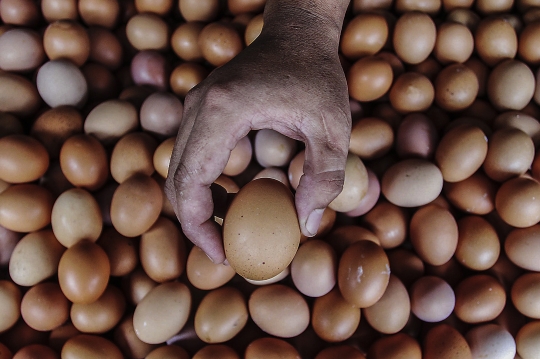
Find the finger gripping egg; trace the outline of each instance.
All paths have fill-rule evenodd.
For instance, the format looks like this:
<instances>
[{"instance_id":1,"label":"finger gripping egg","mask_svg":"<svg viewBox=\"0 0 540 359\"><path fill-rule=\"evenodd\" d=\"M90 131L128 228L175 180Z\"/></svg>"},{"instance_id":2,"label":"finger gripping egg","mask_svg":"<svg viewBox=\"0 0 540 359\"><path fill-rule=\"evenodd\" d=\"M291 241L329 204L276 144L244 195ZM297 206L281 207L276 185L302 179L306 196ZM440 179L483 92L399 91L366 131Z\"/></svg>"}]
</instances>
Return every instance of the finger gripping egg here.
<instances>
[{"instance_id":1,"label":"finger gripping egg","mask_svg":"<svg viewBox=\"0 0 540 359\"><path fill-rule=\"evenodd\" d=\"M232 202L225 217L223 227L224 248L227 259L237 273L246 278L256 280L262 280L271 278L283 271L291 262L298 249L300 238L300 230L294 202L294 197L287 187L277 180L266 178L260 178L245 185L238 193Z\"/></svg>"}]
</instances>

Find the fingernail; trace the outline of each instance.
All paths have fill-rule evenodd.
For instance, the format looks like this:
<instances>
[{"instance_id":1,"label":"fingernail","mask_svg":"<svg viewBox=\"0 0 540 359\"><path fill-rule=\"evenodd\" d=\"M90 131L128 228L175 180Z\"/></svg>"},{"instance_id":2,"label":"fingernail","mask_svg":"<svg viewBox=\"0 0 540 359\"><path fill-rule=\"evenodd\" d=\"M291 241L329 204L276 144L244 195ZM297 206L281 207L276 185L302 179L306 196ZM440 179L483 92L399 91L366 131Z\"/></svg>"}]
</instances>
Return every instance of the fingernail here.
<instances>
[{"instance_id":1,"label":"fingernail","mask_svg":"<svg viewBox=\"0 0 540 359\"><path fill-rule=\"evenodd\" d=\"M312 236L316 235L317 232L323 215L324 209L317 209L313 211L312 211L308 218L306 222L306 228L307 230L310 234Z\"/></svg>"}]
</instances>

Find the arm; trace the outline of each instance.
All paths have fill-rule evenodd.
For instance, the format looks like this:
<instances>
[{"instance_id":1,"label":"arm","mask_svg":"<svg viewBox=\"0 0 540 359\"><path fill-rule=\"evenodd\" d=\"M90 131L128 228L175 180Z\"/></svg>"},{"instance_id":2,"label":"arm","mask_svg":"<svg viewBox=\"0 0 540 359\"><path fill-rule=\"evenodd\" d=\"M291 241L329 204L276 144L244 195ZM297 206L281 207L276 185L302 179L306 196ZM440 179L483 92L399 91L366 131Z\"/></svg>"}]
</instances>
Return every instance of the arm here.
<instances>
[{"instance_id":1,"label":"arm","mask_svg":"<svg viewBox=\"0 0 540 359\"><path fill-rule=\"evenodd\" d=\"M208 78L193 89L186 97L184 115L170 163L169 176L166 183L166 191L186 235L193 243L203 249L215 263L222 263L225 258L220 231L212 220L213 207L210 186L226 165L230 152L239 140L251 130L270 128L306 144L306 159L302 178L295 197L301 231L308 236L315 235L324 209L340 192L343 184L345 163L348 150L351 123L346 80L338 58L339 37L348 2L343 0L268 0L264 15L265 24L262 33L253 43L227 64L215 70Z\"/></svg>"}]
</instances>

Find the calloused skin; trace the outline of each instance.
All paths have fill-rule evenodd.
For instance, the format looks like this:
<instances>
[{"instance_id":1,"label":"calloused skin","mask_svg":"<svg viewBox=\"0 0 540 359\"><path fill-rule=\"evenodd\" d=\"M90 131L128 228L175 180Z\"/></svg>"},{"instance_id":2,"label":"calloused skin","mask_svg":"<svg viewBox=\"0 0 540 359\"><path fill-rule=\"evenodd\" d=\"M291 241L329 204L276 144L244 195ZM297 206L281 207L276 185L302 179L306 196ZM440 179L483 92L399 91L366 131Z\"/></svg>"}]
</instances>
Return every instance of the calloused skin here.
<instances>
[{"instance_id":1,"label":"calloused skin","mask_svg":"<svg viewBox=\"0 0 540 359\"><path fill-rule=\"evenodd\" d=\"M253 43L227 64L215 70L203 81L189 92L185 100L183 118L172 154L165 190L187 238L204 251L215 264L225 262L221 230L213 220L214 206L210 186L222 172L236 143L252 130L271 129L291 138L304 142L306 146L304 173L295 194L295 203L302 233L307 236L315 235L325 207L341 192L351 129L351 119L346 79L338 56L339 38L348 1L340 0L268 0L265 9L263 31Z\"/></svg>"}]
</instances>

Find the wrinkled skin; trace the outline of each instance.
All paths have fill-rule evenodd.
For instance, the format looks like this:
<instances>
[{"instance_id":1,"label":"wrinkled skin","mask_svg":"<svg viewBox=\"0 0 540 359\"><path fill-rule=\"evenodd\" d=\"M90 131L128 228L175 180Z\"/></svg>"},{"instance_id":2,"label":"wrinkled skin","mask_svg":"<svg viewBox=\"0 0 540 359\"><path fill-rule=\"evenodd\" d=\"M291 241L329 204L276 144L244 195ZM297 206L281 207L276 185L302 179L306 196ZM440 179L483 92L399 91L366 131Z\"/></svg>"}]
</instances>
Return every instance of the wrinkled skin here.
<instances>
[{"instance_id":1,"label":"wrinkled skin","mask_svg":"<svg viewBox=\"0 0 540 359\"><path fill-rule=\"evenodd\" d=\"M294 5L285 12L276 11L269 0L265 14L265 27L260 36L234 59L214 71L187 95L183 117L171 159L165 191L174 208L186 236L206 253L214 263L222 263L225 259L220 229L212 219L213 205L210 187L224 169L231 151L239 140L252 130L272 129L306 144L306 157L304 173L294 196L301 230L306 236L314 236L320 222L324 208L340 193L343 185L344 171L350 136L351 122L346 80L338 56L338 47L344 7L336 5L337 19L328 20L311 10L296 9Z\"/></svg>"}]
</instances>

